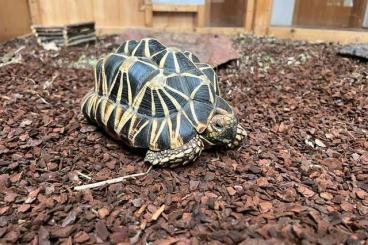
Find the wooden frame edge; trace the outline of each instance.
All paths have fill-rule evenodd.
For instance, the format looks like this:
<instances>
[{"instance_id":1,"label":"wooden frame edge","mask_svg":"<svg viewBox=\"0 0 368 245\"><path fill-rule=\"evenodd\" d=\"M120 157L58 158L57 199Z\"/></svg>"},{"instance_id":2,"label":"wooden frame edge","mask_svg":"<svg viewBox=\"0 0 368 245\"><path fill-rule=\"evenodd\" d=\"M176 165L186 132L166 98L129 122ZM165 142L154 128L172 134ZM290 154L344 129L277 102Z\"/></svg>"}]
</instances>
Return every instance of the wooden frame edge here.
<instances>
[{"instance_id":1,"label":"wooden frame edge","mask_svg":"<svg viewBox=\"0 0 368 245\"><path fill-rule=\"evenodd\" d=\"M333 42L345 44L348 43L361 43L368 42L368 31L344 30L322 29L303 28L283 27L270 26L269 29L268 36L271 36L284 39L301 40L312 42Z\"/></svg>"}]
</instances>

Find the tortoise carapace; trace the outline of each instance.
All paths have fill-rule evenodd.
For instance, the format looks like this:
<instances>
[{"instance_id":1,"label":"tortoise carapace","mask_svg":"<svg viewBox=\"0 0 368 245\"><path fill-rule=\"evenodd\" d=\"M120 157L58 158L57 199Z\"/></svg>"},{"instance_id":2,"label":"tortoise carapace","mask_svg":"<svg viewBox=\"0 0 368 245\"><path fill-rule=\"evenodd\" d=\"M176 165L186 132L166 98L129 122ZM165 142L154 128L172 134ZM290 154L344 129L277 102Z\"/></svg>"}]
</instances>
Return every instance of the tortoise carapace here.
<instances>
[{"instance_id":1,"label":"tortoise carapace","mask_svg":"<svg viewBox=\"0 0 368 245\"><path fill-rule=\"evenodd\" d=\"M239 145L246 135L246 131L239 124L231 107L220 95L217 77L211 65L201 63L195 55L187 51L183 52L176 48L167 47L154 39L147 38L138 42L133 40L127 41L120 46L115 53L111 53L97 62L95 69L95 86L82 100L81 110L86 118L91 122L103 128L109 135L124 142L132 147L148 149L145 159L153 165L167 165L174 166L194 161L201 153L204 148L217 145L231 148Z\"/></svg>"}]
</instances>

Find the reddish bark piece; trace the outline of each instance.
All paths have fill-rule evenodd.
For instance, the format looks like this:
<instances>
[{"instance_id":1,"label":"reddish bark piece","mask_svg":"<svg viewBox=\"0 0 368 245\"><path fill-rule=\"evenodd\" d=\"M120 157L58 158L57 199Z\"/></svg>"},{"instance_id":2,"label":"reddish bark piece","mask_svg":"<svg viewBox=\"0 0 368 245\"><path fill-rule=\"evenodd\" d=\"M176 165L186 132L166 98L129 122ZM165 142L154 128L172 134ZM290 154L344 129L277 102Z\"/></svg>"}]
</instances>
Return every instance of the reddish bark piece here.
<instances>
[{"instance_id":1,"label":"reddish bark piece","mask_svg":"<svg viewBox=\"0 0 368 245\"><path fill-rule=\"evenodd\" d=\"M32 147L33 147L41 145L43 141L41 140L43 139L30 139L27 144Z\"/></svg>"},{"instance_id":2,"label":"reddish bark piece","mask_svg":"<svg viewBox=\"0 0 368 245\"><path fill-rule=\"evenodd\" d=\"M75 226L73 225L68 225L70 226L62 227L56 227L58 226L53 227L50 231L50 235L51 237L60 238L66 238L70 236L75 229Z\"/></svg>"},{"instance_id":3,"label":"reddish bark piece","mask_svg":"<svg viewBox=\"0 0 368 245\"><path fill-rule=\"evenodd\" d=\"M110 237L113 243L118 243L130 241L129 240L128 232L124 230L121 231L118 231L111 234Z\"/></svg>"},{"instance_id":4,"label":"reddish bark piece","mask_svg":"<svg viewBox=\"0 0 368 245\"><path fill-rule=\"evenodd\" d=\"M10 192L6 192L5 194L4 201L10 203L14 202L16 198L18 195L17 193L9 191Z\"/></svg>"},{"instance_id":5,"label":"reddish bark piece","mask_svg":"<svg viewBox=\"0 0 368 245\"><path fill-rule=\"evenodd\" d=\"M109 232L107 229L107 228L104 222L100 220L96 222L95 229L98 236L100 238L104 241L108 238L110 233Z\"/></svg>"},{"instance_id":6,"label":"reddish bark piece","mask_svg":"<svg viewBox=\"0 0 368 245\"><path fill-rule=\"evenodd\" d=\"M190 179L189 186L190 191L192 191L196 190L200 182L199 181L195 181L191 180Z\"/></svg>"},{"instance_id":7,"label":"reddish bark piece","mask_svg":"<svg viewBox=\"0 0 368 245\"><path fill-rule=\"evenodd\" d=\"M13 183L17 182L21 179L23 172L22 172L15 174L10 177L10 181Z\"/></svg>"},{"instance_id":8,"label":"reddish bark piece","mask_svg":"<svg viewBox=\"0 0 368 245\"><path fill-rule=\"evenodd\" d=\"M269 183L266 177L261 177L256 180L256 184L260 187L266 187Z\"/></svg>"},{"instance_id":9,"label":"reddish bark piece","mask_svg":"<svg viewBox=\"0 0 368 245\"><path fill-rule=\"evenodd\" d=\"M4 239L5 241L9 243L14 244L16 243L19 237L19 236L18 232L12 230L5 234Z\"/></svg>"},{"instance_id":10,"label":"reddish bark piece","mask_svg":"<svg viewBox=\"0 0 368 245\"><path fill-rule=\"evenodd\" d=\"M368 194L368 193L362 190L359 190L355 192L357 196L361 199L365 199L366 196L367 198Z\"/></svg>"},{"instance_id":11,"label":"reddish bark piece","mask_svg":"<svg viewBox=\"0 0 368 245\"><path fill-rule=\"evenodd\" d=\"M101 219L103 219L109 215L110 213L109 209L108 209L104 207L105 208L102 208L98 210L98 214Z\"/></svg>"},{"instance_id":12,"label":"reddish bark piece","mask_svg":"<svg viewBox=\"0 0 368 245\"><path fill-rule=\"evenodd\" d=\"M308 198L311 197L313 197L315 194L315 192L314 192L308 188L303 186L299 186L297 189L299 193Z\"/></svg>"},{"instance_id":13,"label":"reddish bark piece","mask_svg":"<svg viewBox=\"0 0 368 245\"><path fill-rule=\"evenodd\" d=\"M331 193L327 192L323 192L319 195L326 200L332 200L333 199L333 195Z\"/></svg>"},{"instance_id":14,"label":"reddish bark piece","mask_svg":"<svg viewBox=\"0 0 368 245\"><path fill-rule=\"evenodd\" d=\"M342 163L339 159L335 158L328 158L321 161L322 166L323 165L326 166L329 170L333 170L342 169Z\"/></svg>"},{"instance_id":15,"label":"reddish bark piece","mask_svg":"<svg viewBox=\"0 0 368 245\"><path fill-rule=\"evenodd\" d=\"M1 174L0 177L0 191L3 192L4 192L7 186L8 186L9 180L9 174Z\"/></svg>"},{"instance_id":16,"label":"reddish bark piece","mask_svg":"<svg viewBox=\"0 0 368 245\"><path fill-rule=\"evenodd\" d=\"M25 212L29 210L31 206L30 204L23 204L18 207L18 212L24 213Z\"/></svg>"},{"instance_id":17,"label":"reddish bark piece","mask_svg":"<svg viewBox=\"0 0 368 245\"><path fill-rule=\"evenodd\" d=\"M47 229L43 226L42 225L38 231L38 238L37 236L38 242L39 244L43 244L48 245L46 244L51 244L49 240L49 234L50 236L48 229Z\"/></svg>"},{"instance_id":18,"label":"reddish bark piece","mask_svg":"<svg viewBox=\"0 0 368 245\"><path fill-rule=\"evenodd\" d=\"M27 204L33 203L33 202L37 197L41 189L42 188L38 188L34 190L29 193L25 201L26 205Z\"/></svg>"},{"instance_id":19,"label":"reddish bark piece","mask_svg":"<svg viewBox=\"0 0 368 245\"><path fill-rule=\"evenodd\" d=\"M340 206L341 206L341 209L347 212L351 212L354 208L354 207L351 203L347 202L343 202Z\"/></svg>"},{"instance_id":20,"label":"reddish bark piece","mask_svg":"<svg viewBox=\"0 0 368 245\"><path fill-rule=\"evenodd\" d=\"M2 215L6 213L10 208L9 206L4 206L6 207L1 207L0 210L0 215Z\"/></svg>"},{"instance_id":21,"label":"reddish bark piece","mask_svg":"<svg viewBox=\"0 0 368 245\"><path fill-rule=\"evenodd\" d=\"M163 205L153 213L151 217L151 220L157 220L160 216L164 210L165 209L165 205Z\"/></svg>"},{"instance_id":22,"label":"reddish bark piece","mask_svg":"<svg viewBox=\"0 0 368 245\"><path fill-rule=\"evenodd\" d=\"M77 217L77 212L73 210L71 211L70 211L63 221L61 226L64 227L68 226L74 223Z\"/></svg>"},{"instance_id":23,"label":"reddish bark piece","mask_svg":"<svg viewBox=\"0 0 368 245\"><path fill-rule=\"evenodd\" d=\"M260 211L261 213L265 213L271 210L273 206L271 202L261 202L257 205L259 205Z\"/></svg>"},{"instance_id":24,"label":"reddish bark piece","mask_svg":"<svg viewBox=\"0 0 368 245\"><path fill-rule=\"evenodd\" d=\"M171 237L169 238L155 241L155 243L153 244L158 245L168 245L177 244L180 239L178 238Z\"/></svg>"},{"instance_id":25,"label":"reddish bark piece","mask_svg":"<svg viewBox=\"0 0 368 245\"><path fill-rule=\"evenodd\" d=\"M82 243L87 242L90 238L88 234L84 231L82 231L78 232L78 233L74 235L74 241L78 243Z\"/></svg>"},{"instance_id":26,"label":"reddish bark piece","mask_svg":"<svg viewBox=\"0 0 368 245\"><path fill-rule=\"evenodd\" d=\"M236 194L236 190L232 187L226 187L226 189L230 196L232 196Z\"/></svg>"}]
</instances>

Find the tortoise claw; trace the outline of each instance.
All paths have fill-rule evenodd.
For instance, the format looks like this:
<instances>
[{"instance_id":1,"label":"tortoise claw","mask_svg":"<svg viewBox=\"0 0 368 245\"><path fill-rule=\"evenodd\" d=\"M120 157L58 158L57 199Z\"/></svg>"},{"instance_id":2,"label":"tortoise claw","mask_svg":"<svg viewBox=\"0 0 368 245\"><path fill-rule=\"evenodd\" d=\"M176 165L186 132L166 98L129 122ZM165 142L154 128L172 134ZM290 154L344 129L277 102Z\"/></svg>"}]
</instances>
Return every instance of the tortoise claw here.
<instances>
[{"instance_id":1,"label":"tortoise claw","mask_svg":"<svg viewBox=\"0 0 368 245\"><path fill-rule=\"evenodd\" d=\"M145 161L153 165L161 165L173 167L177 166L181 164L184 165L188 163L196 160L201 153L204 148L204 145L201 139L197 136L191 140L187 143L178 148L174 149L170 149L156 152L149 150L145 157Z\"/></svg>"}]
</instances>

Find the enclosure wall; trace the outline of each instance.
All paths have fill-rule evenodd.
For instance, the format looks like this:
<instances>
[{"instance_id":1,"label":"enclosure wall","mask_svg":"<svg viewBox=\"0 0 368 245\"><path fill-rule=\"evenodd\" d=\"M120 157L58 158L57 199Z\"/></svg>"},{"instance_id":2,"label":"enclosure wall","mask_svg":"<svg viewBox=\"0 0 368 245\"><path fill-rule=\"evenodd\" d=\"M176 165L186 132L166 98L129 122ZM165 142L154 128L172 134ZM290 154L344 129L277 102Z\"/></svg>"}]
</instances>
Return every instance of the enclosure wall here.
<instances>
[{"instance_id":1,"label":"enclosure wall","mask_svg":"<svg viewBox=\"0 0 368 245\"><path fill-rule=\"evenodd\" d=\"M30 13L27 0L0 0L0 42L2 42L18 36L26 34L31 32L30 26L31 24L31 20Z\"/></svg>"}]
</instances>

